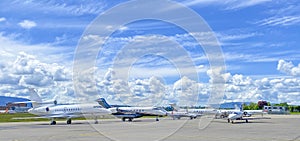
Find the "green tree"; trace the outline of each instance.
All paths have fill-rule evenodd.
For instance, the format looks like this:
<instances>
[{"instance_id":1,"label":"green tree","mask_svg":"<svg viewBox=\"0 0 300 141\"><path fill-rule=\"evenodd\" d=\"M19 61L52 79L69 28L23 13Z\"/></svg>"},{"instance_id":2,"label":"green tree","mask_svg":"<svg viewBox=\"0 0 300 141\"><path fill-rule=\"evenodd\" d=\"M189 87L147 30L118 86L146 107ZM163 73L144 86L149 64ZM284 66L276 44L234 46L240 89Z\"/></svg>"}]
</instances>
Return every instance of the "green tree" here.
<instances>
[{"instance_id":1,"label":"green tree","mask_svg":"<svg viewBox=\"0 0 300 141\"><path fill-rule=\"evenodd\" d=\"M258 110L259 108L258 104L253 102L252 101L249 105L243 104L243 110Z\"/></svg>"},{"instance_id":2,"label":"green tree","mask_svg":"<svg viewBox=\"0 0 300 141\"><path fill-rule=\"evenodd\" d=\"M296 106L295 109L299 110L297 111L300 112L300 106Z\"/></svg>"},{"instance_id":3,"label":"green tree","mask_svg":"<svg viewBox=\"0 0 300 141\"><path fill-rule=\"evenodd\" d=\"M290 106L286 103L288 102L284 102L284 103L275 104L274 106L280 106L284 107L288 107Z\"/></svg>"},{"instance_id":4,"label":"green tree","mask_svg":"<svg viewBox=\"0 0 300 141\"><path fill-rule=\"evenodd\" d=\"M250 110L248 105L244 104L243 105L243 110Z\"/></svg>"}]
</instances>

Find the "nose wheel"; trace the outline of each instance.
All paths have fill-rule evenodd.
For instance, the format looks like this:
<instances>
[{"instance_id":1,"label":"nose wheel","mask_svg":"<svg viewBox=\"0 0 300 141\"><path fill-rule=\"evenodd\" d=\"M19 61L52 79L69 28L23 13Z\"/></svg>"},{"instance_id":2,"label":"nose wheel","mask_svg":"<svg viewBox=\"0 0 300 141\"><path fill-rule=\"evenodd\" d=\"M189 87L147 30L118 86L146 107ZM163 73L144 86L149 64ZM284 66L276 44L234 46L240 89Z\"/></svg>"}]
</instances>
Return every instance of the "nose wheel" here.
<instances>
[{"instance_id":1,"label":"nose wheel","mask_svg":"<svg viewBox=\"0 0 300 141\"><path fill-rule=\"evenodd\" d=\"M71 118L70 120L69 118L67 121L67 124L71 124L72 122Z\"/></svg>"},{"instance_id":2,"label":"nose wheel","mask_svg":"<svg viewBox=\"0 0 300 141\"><path fill-rule=\"evenodd\" d=\"M56 121L52 120L50 123L50 125L56 125Z\"/></svg>"}]
</instances>

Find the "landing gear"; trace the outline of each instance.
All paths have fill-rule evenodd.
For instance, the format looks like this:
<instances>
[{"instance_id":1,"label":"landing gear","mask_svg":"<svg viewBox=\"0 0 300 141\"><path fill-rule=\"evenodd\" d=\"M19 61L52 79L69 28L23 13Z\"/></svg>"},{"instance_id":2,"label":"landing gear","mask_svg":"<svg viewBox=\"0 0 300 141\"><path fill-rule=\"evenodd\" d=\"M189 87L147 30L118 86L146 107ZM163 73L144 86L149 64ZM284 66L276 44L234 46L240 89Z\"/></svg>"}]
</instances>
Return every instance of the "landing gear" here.
<instances>
[{"instance_id":1,"label":"landing gear","mask_svg":"<svg viewBox=\"0 0 300 141\"><path fill-rule=\"evenodd\" d=\"M190 119L193 120L194 119L191 115Z\"/></svg>"},{"instance_id":2,"label":"landing gear","mask_svg":"<svg viewBox=\"0 0 300 141\"><path fill-rule=\"evenodd\" d=\"M124 123L126 121L126 117L123 117L122 120ZM133 118L128 118L128 121L131 122L133 121Z\"/></svg>"},{"instance_id":3,"label":"landing gear","mask_svg":"<svg viewBox=\"0 0 300 141\"><path fill-rule=\"evenodd\" d=\"M156 117L156 121L159 121L158 116Z\"/></svg>"},{"instance_id":4,"label":"landing gear","mask_svg":"<svg viewBox=\"0 0 300 141\"><path fill-rule=\"evenodd\" d=\"M72 120L71 119L67 119L67 124L71 124L72 122Z\"/></svg>"},{"instance_id":5,"label":"landing gear","mask_svg":"<svg viewBox=\"0 0 300 141\"><path fill-rule=\"evenodd\" d=\"M99 123L97 119L97 117L96 115L94 120L96 121L93 123L98 124Z\"/></svg>"},{"instance_id":6,"label":"landing gear","mask_svg":"<svg viewBox=\"0 0 300 141\"><path fill-rule=\"evenodd\" d=\"M56 125L56 121L52 120L50 123L50 125Z\"/></svg>"},{"instance_id":7,"label":"landing gear","mask_svg":"<svg viewBox=\"0 0 300 141\"><path fill-rule=\"evenodd\" d=\"M246 123L248 123L248 119L246 119Z\"/></svg>"},{"instance_id":8,"label":"landing gear","mask_svg":"<svg viewBox=\"0 0 300 141\"><path fill-rule=\"evenodd\" d=\"M234 123L234 121L229 119L227 119L228 123L231 123L229 122Z\"/></svg>"}]
</instances>

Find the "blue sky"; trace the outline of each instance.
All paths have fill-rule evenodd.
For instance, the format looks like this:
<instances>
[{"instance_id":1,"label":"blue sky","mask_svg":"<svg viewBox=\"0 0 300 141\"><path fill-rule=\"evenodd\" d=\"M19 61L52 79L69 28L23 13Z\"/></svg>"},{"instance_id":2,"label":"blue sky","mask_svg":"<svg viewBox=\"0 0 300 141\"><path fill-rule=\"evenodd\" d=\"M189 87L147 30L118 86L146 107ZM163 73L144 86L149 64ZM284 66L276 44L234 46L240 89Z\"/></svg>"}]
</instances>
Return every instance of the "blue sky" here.
<instances>
[{"instance_id":1,"label":"blue sky","mask_svg":"<svg viewBox=\"0 0 300 141\"><path fill-rule=\"evenodd\" d=\"M221 74L226 80L225 101L248 101L267 100L273 102L287 102L293 104L299 104L300 91L300 51L299 47L300 17L300 3L295 0L286 1L280 0L249 0L245 1L227 0L222 1L216 0L186 0L182 1L176 1L199 14L210 27L218 39L224 54L227 73ZM0 95L27 97L29 92L26 87L32 87L38 90L41 97L48 99L59 93L62 100L75 96L72 84L72 64L77 45L88 25L98 16L113 7L126 1L93 0L87 1L55 1L45 0L39 1L29 0L25 1L17 0L0 1L0 44L1 48L0 73ZM211 78L209 74L209 63L201 46L197 45L190 35L179 27L165 22L153 20L141 20L124 25L113 33L103 49L103 54L99 54L96 67L98 72L97 81L98 91L105 93L107 97L114 99L121 99L130 102L135 100L123 98L129 96L149 98L151 93L159 93L158 97L170 102L178 102L179 97L189 92L193 88L197 86L200 92L191 92L197 97L203 96L206 102L209 95L209 82ZM120 80L103 78L108 69L112 67L114 56L129 42L139 39L147 43L153 40L161 40L160 44L168 49L173 45L165 40L162 35L171 39L182 45L191 58L198 70L199 79L189 77L182 79L173 63L160 56L151 55L143 56L134 63L130 73L132 84L125 86ZM178 62L182 63L187 59L179 54L173 53L178 56ZM179 88L175 85L180 79L186 88ZM98 93L86 90L82 93ZM186 100L194 98L189 96ZM145 53L149 48L144 48ZM155 90L150 89L155 85ZM154 75L158 78L150 78Z\"/></svg>"}]
</instances>

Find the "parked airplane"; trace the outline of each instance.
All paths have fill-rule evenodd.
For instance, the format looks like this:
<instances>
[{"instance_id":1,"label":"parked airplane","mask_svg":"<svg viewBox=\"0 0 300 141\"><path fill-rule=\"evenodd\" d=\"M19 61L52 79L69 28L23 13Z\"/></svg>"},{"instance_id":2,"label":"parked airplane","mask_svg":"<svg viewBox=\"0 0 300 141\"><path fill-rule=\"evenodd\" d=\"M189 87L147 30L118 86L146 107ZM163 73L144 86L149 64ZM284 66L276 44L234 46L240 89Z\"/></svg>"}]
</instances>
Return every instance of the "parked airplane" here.
<instances>
[{"instance_id":1,"label":"parked airplane","mask_svg":"<svg viewBox=\"0 0 300 141\"><path fill-rule=\"evenodd\" d=\"M98 122L97 117L98 119L98 116L111 114L111 111L104 108L98 104L72 104L68 105L56 105L48 106L34 107L28 110L28 112L32 114L37 115L41 118L46 118L51 119L50 125L55 125L56 123L55 118L67 118L67 124L71 124L71 120L72 118L83 117L93 117L95 120L95 124L99 123Z\"/></svg>"},{"instance_id":2,"label":"parked airplane","mask_svg":"<svg viewBox=\"0 0 300 141\"><path fill-rule=\"evenodd\" d=\"M29 87L30 94L30 98L32 101L19 102L15 102L16 104L19 103L31 103L33 107L27 111L30 113L36 115L40 116L38 117L26 117L29 118L46 118L51 119L50 125L55 125L56 123L55 118L67 118L67 124L71 124L72 120L71 121L72 118L83 117L93 117L95 120L96 125L99 121L97 120L98 116L111 114L111 111L104 108L97 103L93 104L57 104L56 97L54 97L54 100L46 101L43 102L42 100L34 89L30 88Z\"/></svg>"},{"instance_id":3,"label":"parked airplane","mask_svg":"<svg viewBox=\"0 0 300 141\"><path fill-rule=\"evenodd\" d=\"M122 121L126 121L124 120L128 119L128 121L132 121L135 118L139 118L143 116L156 116L156 121L159 121L158 117L167 115L167 110L166 112L163 108L155 107L132 107L128 106L124 107L116 106L109 105L104 98L100 98L97 100L100 105L108 109L113 113L111 114L117 117L122 119Z\"/></svg>"},{"instance_id":4,"label":"parked airplane","mask_svg":"<svg viewBox=\"0 0 300 141\"><path fill-rule=\"evenodd\" d=\"M167 111L167 116L169 116L173 118L175 120L176 119L180 119L182 117L189 117L191 120L197 118L197 115L196 114L192 114L187 112L171 111L169 111L168 113Z\"/></svg>"},{"instance_id":5,"label":"parked airplane","mask_svg":"<svg viewBox=\"0 0 300 141\"><path fill-rule=\"evenodd\" d=\"M238 112L236 112L229 114L229 115L227 119L228 123L234 123L234 120L245 120L246 122L247 124L249 120L265 119L272 119L269 117L255 117L257 118L251 117L245 117L244 112L242 111Z\"/></svg>"},{"instance_id":6,"label":"parked airplane","mask_svg":"<svg viewBox=\"0 0 300 141\"><path fill-rule=\"evenodd\" d=\"M264 114L263 113L262 109L261 111L259 110L242 110L242 105L241 108L239 111L235 111L229 114L227 118L228 123L234 123L234 120L245 120L247 124L248 122L248 120L266 119L271 119L267 117L259 117L253 118L249 116L252 116L253 113L249 113L252 112L260 113Z\"/></svg>"},{"instance_id":7,"label":"parked airplane","mask_svg":"<svg viewBox=\"0 0 300 141\"><path fill-rule=\"evenodd\" d=\"M240 107L236 105L235 104L235 109L220 109L217 111L216 118L227 118L230 113L238 112L243 111L243 116L250 117L255 114L262 114L262 116L265 112L262 111L264 110L243 110L243 106L241 104Z\"/></svg>"},{"instance_id":8,"label":"parked airplane","mask_svg":"<svg viewBox=\"0 0 300 141\"><path fill-rule=\"evenodd\" d=\"M173 112L178 113L178 116L176 117L181 117L179 116L186 117L190 117L192 120L192 118L196 118L205 114L216 114L217 110L215 109L190 109L192 108L183 109L177 106L175 105L177 104L170 104L173 109Z\"/></svg>"}]
</instances>

